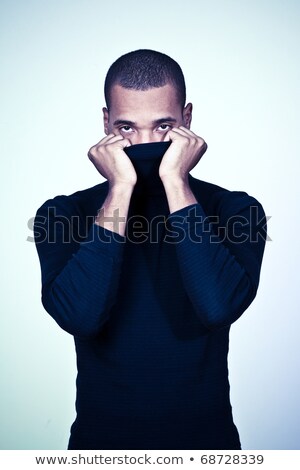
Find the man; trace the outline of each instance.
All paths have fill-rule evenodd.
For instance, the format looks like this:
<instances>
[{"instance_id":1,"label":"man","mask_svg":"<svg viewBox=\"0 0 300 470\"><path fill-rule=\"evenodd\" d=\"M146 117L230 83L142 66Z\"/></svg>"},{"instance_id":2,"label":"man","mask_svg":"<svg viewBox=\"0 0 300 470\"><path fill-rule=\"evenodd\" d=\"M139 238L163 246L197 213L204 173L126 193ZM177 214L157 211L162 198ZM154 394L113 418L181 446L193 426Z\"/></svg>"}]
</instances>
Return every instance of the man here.
<instances>
[{"instance_id":1,"label":"man","mask_svg":"<svg viewBox=\"0 0 300 470\"><path fill-rule=\"evenodd\" d=\"M205 141L190 130L192 115L192 103L186 104L184 77L178 63L164 54L149 50L138 50L121 56L110 68L105 79L106 106L103 111L105 137L88 151L88 156L98 171L108 181L67 196L58 196L45 202L37 212L35 220L35 239L42 270L42 301L45 308L61 327L75 337L78 370L76 406L77 416L72 426L68 449L241 449L239 434L233 421L229 393L227 360L230 325L242 315L256 295L265 243L265 214L259 202L244 192L228 190L192 177L189 173L199 161L207 148Z\"/></svg>"}]
</instances>

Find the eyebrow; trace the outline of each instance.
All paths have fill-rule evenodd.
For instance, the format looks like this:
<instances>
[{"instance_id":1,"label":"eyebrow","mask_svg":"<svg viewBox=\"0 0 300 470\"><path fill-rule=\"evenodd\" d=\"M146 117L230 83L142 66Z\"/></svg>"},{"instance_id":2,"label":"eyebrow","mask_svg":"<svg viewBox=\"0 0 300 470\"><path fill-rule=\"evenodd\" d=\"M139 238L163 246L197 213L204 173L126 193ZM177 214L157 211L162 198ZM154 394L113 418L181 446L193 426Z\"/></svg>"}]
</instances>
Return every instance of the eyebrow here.
<instances>
[{"instance_id":1,"label":"eyebrow","mask_svg":"<svg viewBox=\"0 0 300 470\"><path fill-rule=\"evenodd\" d=\"M154 125L158 125L167 121L168 122L172 122L174 123L178 121L175 118L168 116L167 117L152 121L153 126ZM114 126L122 124L123 125L134 126L137 124L134 122L129 120L125 120L119 119L115 121L114 122L113 124Z\"/></svg>"}]
</instances>

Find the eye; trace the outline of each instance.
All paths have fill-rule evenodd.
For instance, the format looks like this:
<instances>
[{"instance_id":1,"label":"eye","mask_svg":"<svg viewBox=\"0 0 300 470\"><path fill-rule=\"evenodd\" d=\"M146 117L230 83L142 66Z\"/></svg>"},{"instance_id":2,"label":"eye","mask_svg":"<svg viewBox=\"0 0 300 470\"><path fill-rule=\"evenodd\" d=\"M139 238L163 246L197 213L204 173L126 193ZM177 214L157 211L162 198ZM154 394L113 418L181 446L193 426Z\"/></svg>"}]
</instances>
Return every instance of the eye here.
<instances>
[{"instance_id":1,"label":"eye","mask_svg":"<svg viewBox=\"0 0 300 470\"><path fill-rule=\"evenodd\" d=\"M171 125L167 124L161 124L158 128L159 130L166 131L171 129Z\"/></svg>"},{"instance_id":2,"label":"eye","mask_svg":"<svg viewBox=\"0 0 300 470\"><path fill-rule=\"evenodd\" d=\"M132 130L132 128L130 126L126 125L121 127L120 126L119 130L125 133L131 132Z\"/></svg>"}]
</instances>

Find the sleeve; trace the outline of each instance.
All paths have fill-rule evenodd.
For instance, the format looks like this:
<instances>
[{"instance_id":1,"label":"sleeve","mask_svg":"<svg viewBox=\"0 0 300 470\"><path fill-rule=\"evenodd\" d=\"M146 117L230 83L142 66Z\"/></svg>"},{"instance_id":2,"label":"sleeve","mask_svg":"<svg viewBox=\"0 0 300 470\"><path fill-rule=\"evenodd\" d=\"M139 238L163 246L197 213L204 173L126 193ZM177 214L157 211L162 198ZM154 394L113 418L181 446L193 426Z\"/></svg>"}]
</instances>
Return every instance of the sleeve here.
<instances>
[{"instance_id":1,"label":"sleeve","mask_svg":"<svg viewBox=\"0 0 300 470\"><path fill-rule=\"evenodd\" d=\"M37 211L34 221L34 235L36 247L40 261L42 284L41 300L45 309L64 330L75 336L95 336L109 317L109 313L116 300L117 289L121 268L125 237L92 223L90 229L86 228L86 236L79 234L80 219L70 202L66 203L68 196L59 196L57 200L46 201Z\"/></svg>"},{"instance_id":2,"label":"sleeve","mask_svg":"<svg viewBox=\"0 0 300 470\"><path fill-rule=\"evenodd\" d=\"M266 219L264 211L260 203L246 193L237 191L229 191L222 196L218 211L218 215L208 216L199 202L188 206L170 214L167 220L167 225L171 239L176 239L176 252L185 290L203 324L211 330L227 327L237 320L248 307L255 298L259 283L261 265L267 236L266 229Z\"/></svg>"}]
</instances>

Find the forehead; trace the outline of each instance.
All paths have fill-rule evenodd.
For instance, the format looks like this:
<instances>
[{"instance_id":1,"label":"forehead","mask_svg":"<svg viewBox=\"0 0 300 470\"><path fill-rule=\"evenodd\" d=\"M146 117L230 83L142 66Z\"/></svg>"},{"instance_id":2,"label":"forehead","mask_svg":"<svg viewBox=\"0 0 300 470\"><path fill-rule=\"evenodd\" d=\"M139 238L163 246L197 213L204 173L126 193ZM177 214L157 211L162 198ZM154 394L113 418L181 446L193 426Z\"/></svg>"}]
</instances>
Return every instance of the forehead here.
<instances>
[{"instance_id":1,"label":"forehead","mask_svg":"<svg viewBox=\"0 0 300 470\"><path fill-rule=\"evenodd\" d=\"M114 85L111 90L110 101L110 113L114 118L121 117L124 119L143 118L155 119L163 115L181 114L181 106L180 106L175 87L170 84L167 84L161 87L148 89L143 91L139 90L126 89L119 85Z\"/></svg>"}]
</instances>

